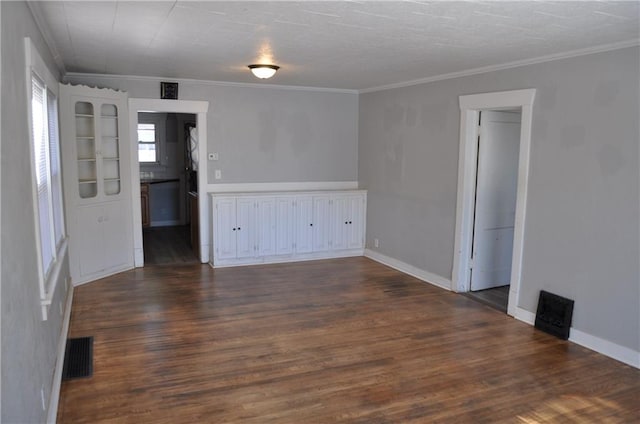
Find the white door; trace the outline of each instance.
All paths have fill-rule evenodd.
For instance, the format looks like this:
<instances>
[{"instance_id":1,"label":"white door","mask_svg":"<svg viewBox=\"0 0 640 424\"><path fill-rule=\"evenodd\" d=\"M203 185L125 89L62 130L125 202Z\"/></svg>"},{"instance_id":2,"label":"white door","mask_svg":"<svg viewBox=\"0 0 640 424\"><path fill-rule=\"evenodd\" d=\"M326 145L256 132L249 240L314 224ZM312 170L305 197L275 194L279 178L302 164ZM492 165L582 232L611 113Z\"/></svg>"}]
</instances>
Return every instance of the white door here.
<instances>
[{"instance_id":1,"label":"white door","mask_svg":"<svg viewBox=\"0 0 640 424\"><path fill-rule=\"evenodd\" d=\"M310 253L313 249L313 198L310 196L297 196L295 203L295 248L297 253Z\"/></svg>"},{"instance_id":2,"label":"white door","mask_svg":"<svg viewBox=\"0 0 640 424\"><path fill-rule=\"evenodd\" d=\"M124 267L131 261L130 254L130 241L126 231L122 230L127 228L127 216L122 211L122 206L120 202L109 202L103 204L102 223L104 238L104 246L105 254L104 263L107 269L116 269Z\"/></svg>"},{"instance_id":3,"label":"white door","mask_svg":"<svg viewBox=\"0 0 640 424\"><path fill-rule=\"evenodd\" d=\"M219 259L229 259L236 258L236 202L234 198L219 198L215 200L215 219L213 231L216 257Z\"/></svg>"},{"instance_id":4,"label":"white door","mask_svg":"<svg viewBox=\"0 0 640 424\"><path fill-rule=\"evenodd\" d=\"M483 111L480 118L480 129L476 191L476 205L472 256L471 287L472 291L507 285L510 283L517 185L520 130L520 112Z\"/></svg>"},{"instance_id":5,"label":"white door","mask_svg":"<svg viewBox=\"0 0 640 424\"><path fill-rule=\"evenodd\" d=\"M78 228L78 233L83 235L76 240L77 251L78 255L79 275L79 281L86 281L91 277L99 273L105 269L105 248L103 242L103 234L102 215L103 209L101 204L96 206L80 206L76 208L75 214L76 222L72 224L74 228Z\"/></svg>"}]
</instances>

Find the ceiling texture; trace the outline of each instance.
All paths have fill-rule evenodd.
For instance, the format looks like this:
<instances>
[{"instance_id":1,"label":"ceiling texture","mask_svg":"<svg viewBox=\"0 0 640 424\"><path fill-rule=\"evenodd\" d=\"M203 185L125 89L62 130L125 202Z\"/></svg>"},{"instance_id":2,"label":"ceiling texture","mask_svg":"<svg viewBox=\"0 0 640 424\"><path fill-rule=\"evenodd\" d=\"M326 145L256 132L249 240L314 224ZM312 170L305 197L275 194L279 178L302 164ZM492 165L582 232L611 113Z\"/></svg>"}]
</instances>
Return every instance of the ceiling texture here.
<instances>
[{"instance_id":1,"label":"ceiling texture","mask_svg":"<svg viewBox=\"0 0 640 424\"><path fill-rule=\"evenodd\" d=\"M637 44L640 37L640 2L636 1L517 1L513 2L481 1L409 1L275 2L215 1L211 2L173 1L152 2L132 1L45 1L32 3L31 7L64 73L95 73L162 77L169 79L187 79L363 90L428 79L539 58L574 54L601 46L605 48ZM282 67L273 79L261 81L251 75L246 66L258 62L277 64Z\"/></svg>"}]
</instances>

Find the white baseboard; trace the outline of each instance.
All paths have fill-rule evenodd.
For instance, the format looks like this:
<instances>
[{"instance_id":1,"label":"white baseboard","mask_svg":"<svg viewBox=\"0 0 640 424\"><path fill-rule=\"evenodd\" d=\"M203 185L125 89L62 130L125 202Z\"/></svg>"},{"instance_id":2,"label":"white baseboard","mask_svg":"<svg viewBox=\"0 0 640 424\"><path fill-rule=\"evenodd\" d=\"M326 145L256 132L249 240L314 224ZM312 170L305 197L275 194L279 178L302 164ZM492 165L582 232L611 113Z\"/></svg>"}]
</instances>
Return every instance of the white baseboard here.
<instances>
[{"instance_id":1,"label":"white baseboard","mask_svg":"<svg viewBox=\"0 0 640 424\"><path fill-rule=\"evenodd\" d=\"M533 313L518 307L516 307L514 318L533 326L535 322L535 313Z\"/></svg>"},{"instance_id":2,"label":"white baseboard","mask_svg":"<svg viewBox=\"0 0 640 424\"><path fill-rule=\"evenodd\" d=\"M438 287L446 290L451 291L452 283L451 281L443 277L418 268L370 249L365 249L364 256L414 277Z\"/></svg>"},{"instance_id":3,"label":"white baseboard","mask_svg":"<svg viewBox=\"0 0 640 424\"><path fill-rule=\"evenodd\" d=\"M259 257L240 259L215 260L210 265L214 268L220 268L240 266L262 265L317 260L351 257L359 256L363 256L363 249L352 249L350 250L317 252L309 253L273 256Z\"/></svg>"},{"instance_id":4,"label":"white baseboard","mask_svg":"<svg viewBox=\"0 0 640 424\"><path fill-rule=\"evenodd\" d=\"M569 341L577 344L634 367L640 369L640 352L628 348L586 333L571 327Z\"/></svg>"},{"instance_id":5,"label":"white baseboard","mask_svg":"<svg viewBox=\"0 0 640 424\"><path fill-rule=\"evenodd\" d=\"M64 363L64 359L66 348L66 343L68 336L74 289L74 286L68 283L68 289L63 321L57 348L57 355L52 384L49 400L46 420L47 424L54 424L56 423L60 392L62 375Z\"/></svg>"},{"instance_id":6,"label":"white baseboard","mask_svg":"<svg viewBox=\"0 0 640 424\"><path fill-rule=\"evenodd\" d=\"M636 368L640 368L640 352L625 347L589 334L571 327L570 332L569 341L614 359ZM535 322L535 314L520 308L516 308L515 318L533 326Z\"/></svg>"}]
</instances>

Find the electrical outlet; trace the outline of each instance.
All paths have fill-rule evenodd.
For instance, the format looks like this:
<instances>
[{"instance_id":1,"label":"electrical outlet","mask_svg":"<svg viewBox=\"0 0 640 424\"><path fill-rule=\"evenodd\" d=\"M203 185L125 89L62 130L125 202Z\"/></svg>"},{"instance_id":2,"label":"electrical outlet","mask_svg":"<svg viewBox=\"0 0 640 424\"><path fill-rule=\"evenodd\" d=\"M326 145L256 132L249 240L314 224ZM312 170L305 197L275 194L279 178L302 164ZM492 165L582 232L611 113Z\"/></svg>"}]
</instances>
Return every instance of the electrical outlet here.
<instances>
[{"instance_id":1,"label":"electrical outlet","mask_svg":"<svg viewBox=\"0 0 640 424\"><path fill-rule=\"evenodd\" d=\"M213 161L217 161L219 158L219 154L216 152L211 152L213 153L208 153L208 160Z\"/></svg>"},{"instance_id":2,"label":"electrical outlet","mask_svg":"<svg viewBox=\"0 0 640 424\"><path fill-rule=\"evenodd\" d=\"M375 238L374 241L374 247L377 248L379 247L379 239Z\"/></svg>"},{"instance_id":3,"label":"electrical outlet","mask_svg":"<svg viewBox=\"0 0 640 424\"><path fill-rule=\"evenodd\" d=\"M221 179L221 170L217 169L216 171L215 169L215 179Z\"/></svg>"}]
</instances>

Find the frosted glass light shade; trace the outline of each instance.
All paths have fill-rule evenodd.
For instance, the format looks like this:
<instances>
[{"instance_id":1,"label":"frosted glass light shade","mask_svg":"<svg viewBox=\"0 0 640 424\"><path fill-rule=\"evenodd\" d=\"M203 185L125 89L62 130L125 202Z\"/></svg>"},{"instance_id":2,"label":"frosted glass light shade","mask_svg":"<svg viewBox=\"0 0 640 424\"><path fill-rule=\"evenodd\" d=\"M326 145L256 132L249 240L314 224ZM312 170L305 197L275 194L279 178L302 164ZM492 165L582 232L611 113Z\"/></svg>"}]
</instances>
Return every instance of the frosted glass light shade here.
<instances>
[{"instance_id":1,"label":"frosted glass light shade","mask_svg":"<svg viewBox=\"0 0 640 424\"><path fill-rule=\"evenodd\" d=\"M279 68L279 66L273 65L263 65L256 64L252 65L248 65L248 67L254 75L258 78L263 79L267 79L273 76Z\"/></svg>"}]
</instances>

